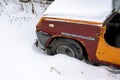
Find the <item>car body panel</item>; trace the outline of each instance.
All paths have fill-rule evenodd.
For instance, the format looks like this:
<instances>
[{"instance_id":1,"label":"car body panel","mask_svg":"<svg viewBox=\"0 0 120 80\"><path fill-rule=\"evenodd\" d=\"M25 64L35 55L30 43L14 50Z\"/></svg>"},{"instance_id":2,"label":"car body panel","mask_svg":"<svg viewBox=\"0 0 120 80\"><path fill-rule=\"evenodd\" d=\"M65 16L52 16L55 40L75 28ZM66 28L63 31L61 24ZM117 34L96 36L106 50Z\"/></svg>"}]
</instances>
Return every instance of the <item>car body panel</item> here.
<instances>
[{"instance_id":1,"label":"car body panel","mask_svg":"<svg viewBox=\"0 0 120 80\"><path fill-rule=\"evenodd\" d=\"M98 37L100 33L100 28L101 28L100 26L96 26L96 24L92 25L94 24L91 25L83 24L77 22L77 23L66 21L60 21L60 19L58 20L53 21L53 19L49 19L49 17L47 20L46 18L42 24L39 24L37 25L42 27L38 27L39 32L40 31L47 32L49 34L54 35L51 37L57 37L61 36L64 37L68 37L79 41L83 43L87 50L89 57L89 59L93 60L97 60L96 56L95 55L99 39L99 37Z\"/></svg>"},{"instance_id":2,"label":"car body panel","mask_svg":"<svg viewBox=\"0 0 120 80\"><path fill-rule=\"evenodd\" d=\"M108 44L107 43L104 38L104 34L106 30L105 27L106 29L106 25L104 28L103 26L103 32L101 32L102 34L100 36L100 40L99 41L97 50L96 55L98 59L98 60L112 63L113 64L117 64L115 65L120 64L120 48L114 47Z\"/></svg>"}]
</instances>

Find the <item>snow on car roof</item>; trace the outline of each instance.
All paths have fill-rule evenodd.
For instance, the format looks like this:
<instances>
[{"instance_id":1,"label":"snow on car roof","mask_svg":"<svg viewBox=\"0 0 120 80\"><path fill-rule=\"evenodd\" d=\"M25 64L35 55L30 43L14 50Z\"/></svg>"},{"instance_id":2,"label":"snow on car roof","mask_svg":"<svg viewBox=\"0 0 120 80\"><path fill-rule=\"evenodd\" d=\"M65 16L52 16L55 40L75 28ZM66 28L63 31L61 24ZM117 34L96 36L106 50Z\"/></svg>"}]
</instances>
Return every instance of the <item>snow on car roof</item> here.
<instances>
[{"instance_id":1,"label":"snow on car roof","mask_svg":"<svg viewBox=\"0 0 120 80\"><path fill-rule=\"evenodd\" d=\"M69 19L80 20L86 21L95 22L103 23L107 17L111 14L112 8L112 0L55 0L48 8L44 14L45 17L61 18Z\"/></svg>"}]
</instances>

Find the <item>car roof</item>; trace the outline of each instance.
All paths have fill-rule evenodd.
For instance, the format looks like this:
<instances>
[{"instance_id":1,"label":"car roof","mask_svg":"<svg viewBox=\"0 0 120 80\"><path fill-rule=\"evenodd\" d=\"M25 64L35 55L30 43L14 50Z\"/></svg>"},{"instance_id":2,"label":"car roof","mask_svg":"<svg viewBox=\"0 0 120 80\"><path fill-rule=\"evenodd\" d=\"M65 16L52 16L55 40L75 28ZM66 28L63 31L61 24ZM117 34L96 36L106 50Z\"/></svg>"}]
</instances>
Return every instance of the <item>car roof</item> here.
<instances>
[{"instance_id":1,"label":"car roof","mask_svg":"<svg viewBox=\"0 0 120 80\"><path fill-rule=\"evenodd\" d=\"M79 20L85 21L96 22L103 23L106 19L108 17L112 14L113 7L111 6L113 6L113 2L112 1L114 0L55 0L47 9L44 14L45 17L60 18L68 19Z\"/></svg>"}]
</instances>

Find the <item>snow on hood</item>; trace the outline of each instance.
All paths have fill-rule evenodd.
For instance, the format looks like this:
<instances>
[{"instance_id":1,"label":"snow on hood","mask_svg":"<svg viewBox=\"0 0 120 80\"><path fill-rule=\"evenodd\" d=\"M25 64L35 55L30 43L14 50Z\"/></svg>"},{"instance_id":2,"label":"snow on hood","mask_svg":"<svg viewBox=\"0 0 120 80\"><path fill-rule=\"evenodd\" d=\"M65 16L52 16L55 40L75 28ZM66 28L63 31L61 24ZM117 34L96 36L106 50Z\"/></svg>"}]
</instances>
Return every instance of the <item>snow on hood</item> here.
<instances>
[{"instance_id":1,"label":"snow on hood","mask_svg":"<svg viewBox=\"0 0 120 80\"><path fill-rule=\"evenodd\" d=\"M44 16L48 17L61 18L69 19L80 20L86 21L97 22L103 23L108 15L110 15L112 10L112 0L55 0L48 8L44 14Z\"/></svg>"}]
</instances>

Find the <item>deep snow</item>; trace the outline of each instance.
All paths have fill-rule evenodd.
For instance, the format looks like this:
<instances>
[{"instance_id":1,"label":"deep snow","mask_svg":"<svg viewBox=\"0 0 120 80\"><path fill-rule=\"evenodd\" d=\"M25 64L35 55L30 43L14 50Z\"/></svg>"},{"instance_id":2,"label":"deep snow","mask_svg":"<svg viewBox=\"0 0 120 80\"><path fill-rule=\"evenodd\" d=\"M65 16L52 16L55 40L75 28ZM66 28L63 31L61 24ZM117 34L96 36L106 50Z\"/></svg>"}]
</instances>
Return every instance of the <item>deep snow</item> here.
<instances>
[{"instance_id":1,"label":"deep snow","mask_svg":"<svg viewBox=\"0 0 120 80\"><path fill-rule=\"evenodd\" d=\"M35 47L34 43L36 38L35 30L35 26L37 23L40 17L44 11L44 8L39 5L40 4L35 3L36 7L35 5L36 13L32 15L30 5L29 3L25 4L23 4L26 9L25 10L21 10L21 6L20 4L10 0L9 1L8 5L6 5L1 1L2 5L0 7L0 32L0 80L120 80L120 74L115 74L108 71L101 66L94 66L70 57L63 55L49 56L45 54L42 50L36 47Z\"/></svg>"}]
</instances>

